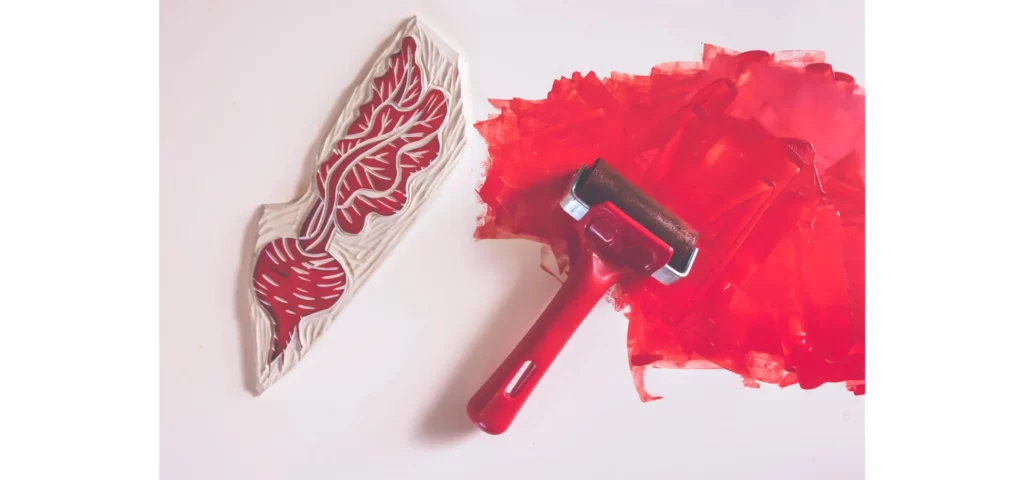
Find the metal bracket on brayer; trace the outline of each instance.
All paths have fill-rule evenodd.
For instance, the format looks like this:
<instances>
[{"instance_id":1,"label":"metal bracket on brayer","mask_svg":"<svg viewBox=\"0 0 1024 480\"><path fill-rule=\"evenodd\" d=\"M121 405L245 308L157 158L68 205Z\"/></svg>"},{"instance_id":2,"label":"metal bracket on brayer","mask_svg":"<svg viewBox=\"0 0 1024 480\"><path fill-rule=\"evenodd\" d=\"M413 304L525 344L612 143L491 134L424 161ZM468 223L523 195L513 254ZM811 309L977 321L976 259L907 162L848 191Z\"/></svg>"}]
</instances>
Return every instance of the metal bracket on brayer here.
<instances>
[{"instance_id":1,"label":"metal bracket on brayer","mask_svg":"<svg viewBox=\"0 0 1024 480\"><path fill-rule=\"evenodd\" d=\"M560 202L561 208L575 220L579 221L588 213L591 207L582 199L577 194L577 189L579 185L583 180L587 167L584 163L576 173L569 187L568 193ZM693 248L692 252L682 270L677 270L667 263L651 275L656 280L665 285L669 285L687 276L690 272L698 252L698 248Z\"/></svg>"},{"instance_id":2,"label":"metal bracket on brayer","mask_svg":"<svg viewBox=\"0 0 1024 480\"><path fill-rule=\"evenodd\" d=\"M591 207L576 195L577 186L583 176L588 165L583 164L575 175L569 187L569 191L565 197L560 202L562 209L577 221L581 220Z\"/></svg>"}]
</instances>

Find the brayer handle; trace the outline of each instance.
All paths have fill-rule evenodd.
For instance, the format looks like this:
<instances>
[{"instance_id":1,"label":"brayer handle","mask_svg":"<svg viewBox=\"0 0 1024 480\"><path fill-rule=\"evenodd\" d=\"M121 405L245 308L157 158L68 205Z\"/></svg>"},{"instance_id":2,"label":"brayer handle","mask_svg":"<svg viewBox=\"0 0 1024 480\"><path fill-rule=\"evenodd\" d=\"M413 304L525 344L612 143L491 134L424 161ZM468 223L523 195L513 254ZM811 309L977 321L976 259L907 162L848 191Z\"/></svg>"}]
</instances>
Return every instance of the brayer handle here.
<instances>
[{"instance_id":1,"label":"brayer handle","mask_svg":"<svg viewBox=\"0 0 1024 480\"><path fill-rule=\"evenodd\" d=\"M585 251L570 271L569 277L529 331L498 368L469 401L467 409L470 419L484 431L491 434L500 434L506 431L544 374L578 327L612 285L617 281L621 272L605 264L595 252Z\"/></svg>"}]
</instances>

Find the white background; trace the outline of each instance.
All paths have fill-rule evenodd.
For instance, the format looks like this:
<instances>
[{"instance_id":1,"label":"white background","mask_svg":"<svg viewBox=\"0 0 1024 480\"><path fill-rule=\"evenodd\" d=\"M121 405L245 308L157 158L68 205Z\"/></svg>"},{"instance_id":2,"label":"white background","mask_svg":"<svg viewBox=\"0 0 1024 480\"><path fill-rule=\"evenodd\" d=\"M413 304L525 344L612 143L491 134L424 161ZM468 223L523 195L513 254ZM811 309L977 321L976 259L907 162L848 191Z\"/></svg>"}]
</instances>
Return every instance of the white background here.
<instances>
[{"instance_id":1,"label":"white background","mask_svg":"<svg viewBox=\"0 0 1024 480\"><path fill-rule=\"evenodd\" d=\"M252 395L252 338L245 287L259 204L291 201L308 184L313 158L349 89L407 16L418 15L461 51L468 61L471 121L487 118L487 98L543 98L555 78L578 71L645 73L659 62L700 59L701 41L739 50L820 49L834 66L864 82L864 23L862 2L726 2L522 1L518 2L340 1L166 1L161 6L160 384L161 472L166 479L393 478L811 478L843 479L864 477L864 401L835 384L810 391L766 385L759 390L742 388L739 377L720 371L668 371L649 374L651 389L665 400L641 404L632 386L625 353L626 321L607 305L599 306L572 339L506 435L494 437L475 431L464 418L465 402L541 312L559 284L538 268L539 246L527 242L471 240L480 207L472 191L481 177L486 148L474 131L454 176L394 252L298 366L259 398Z\"/></svg>"}]
</instances>

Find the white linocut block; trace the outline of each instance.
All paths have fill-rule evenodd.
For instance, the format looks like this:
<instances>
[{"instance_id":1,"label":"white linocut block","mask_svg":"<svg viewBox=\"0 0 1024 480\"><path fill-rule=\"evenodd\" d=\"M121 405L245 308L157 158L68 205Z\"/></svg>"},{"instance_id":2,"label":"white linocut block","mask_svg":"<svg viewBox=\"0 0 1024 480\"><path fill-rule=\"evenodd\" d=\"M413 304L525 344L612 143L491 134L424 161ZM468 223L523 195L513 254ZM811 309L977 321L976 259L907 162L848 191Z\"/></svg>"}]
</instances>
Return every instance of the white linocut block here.
<instances>
[{"instance_id":1,"label":"white linocut block","mask_svg":"<svg viewBox=\"0 0 1024 480\"><path fill-rule=\"evenodd\" d=\"M318 156L316 172L304 196L289 204L264 205L252 264L251 315L255 325L257 388L261 393L297 364L398 243L428 201L453 170L465 144L467 124L463 109L461 63L458 54L414 17L380 56L363 82L357 86Z\"/></svg>"}]
</instances>

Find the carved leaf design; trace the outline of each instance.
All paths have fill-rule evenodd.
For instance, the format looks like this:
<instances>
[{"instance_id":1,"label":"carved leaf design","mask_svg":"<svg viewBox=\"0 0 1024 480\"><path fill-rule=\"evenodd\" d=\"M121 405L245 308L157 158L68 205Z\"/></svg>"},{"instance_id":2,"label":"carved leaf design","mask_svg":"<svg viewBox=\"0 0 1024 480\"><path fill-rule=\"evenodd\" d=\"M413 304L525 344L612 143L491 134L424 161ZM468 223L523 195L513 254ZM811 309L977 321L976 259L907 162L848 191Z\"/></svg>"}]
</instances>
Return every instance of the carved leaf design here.
<instances>
[{"instance_id":1,"label":"carved leaf design","mask_svg":"<svg viewBox=\"0 0 1024 480\"><path fill-rule=\"evenodd\" d=\"M426 87L423 73L415 61L416 41L408 36L402 42L400 50L390 57L388 71L373 80L373 93L370 101L359 108L359 115L336 145L331 156L318 167L315 183L326 210L333 213L335 226L346 233L357 234L362 231L369 213L387 216L397 213L406 203L409 176L427 166L437 158L440 146L438 133L448 114L448 100L443 90ZM307 235L322 231L331 216L322 211L314 211L315 221L307 222Z\"/></svg>"}]
</instances>

